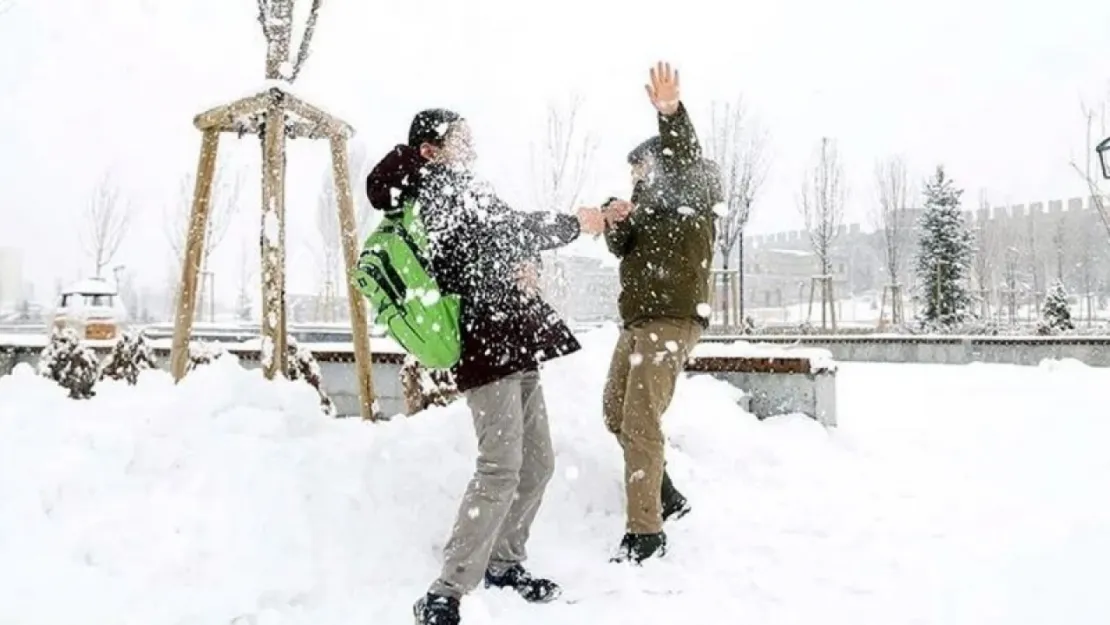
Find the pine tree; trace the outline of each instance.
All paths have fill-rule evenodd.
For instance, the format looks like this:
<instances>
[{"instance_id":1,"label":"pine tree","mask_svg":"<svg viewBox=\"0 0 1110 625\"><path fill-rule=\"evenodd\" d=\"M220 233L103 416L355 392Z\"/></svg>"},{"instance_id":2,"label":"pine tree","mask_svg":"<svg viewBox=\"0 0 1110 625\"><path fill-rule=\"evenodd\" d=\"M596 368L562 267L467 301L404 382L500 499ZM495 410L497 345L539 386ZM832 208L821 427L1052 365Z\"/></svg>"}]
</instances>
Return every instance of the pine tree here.
<instances>
[{"instance_id":1,"label":"pine tree","mask_svg":"<svg viewBox=\"0 0 1110 625\"><path fill-rule=\"evenodd\" d=\"M969 282L974 247L972 234L964 220L960 208L960 200L963 190L956 188L951 179L946 176L942 167L938 166L935 177L926 183L924 211L919 224L921 232L916 267L923 303L922 319L926 324L948 328L964 323L972 317L973 303Z\"/></svg>"},{"instance_id":2,"label":"pine tree","mask_svg":"<svg viewBox=\"0 0 1110 625\"><path fill-rule=\"evenodd\" d=\"M1064 286L1060 281L1056 281L1048 293L1042 309L1042 321L1038 328L1039 334L1054 334L1059 332L1073 330L1075 326L1072 320L1067 293Z\"/></svg>"}]
</instances>

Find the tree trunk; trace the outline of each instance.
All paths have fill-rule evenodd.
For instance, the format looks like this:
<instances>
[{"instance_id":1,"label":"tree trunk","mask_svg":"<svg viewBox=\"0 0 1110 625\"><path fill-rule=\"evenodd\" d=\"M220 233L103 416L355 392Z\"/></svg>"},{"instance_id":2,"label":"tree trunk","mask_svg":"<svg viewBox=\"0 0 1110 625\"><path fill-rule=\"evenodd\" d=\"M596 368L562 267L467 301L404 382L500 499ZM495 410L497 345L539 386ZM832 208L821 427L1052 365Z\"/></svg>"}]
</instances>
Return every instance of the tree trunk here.
<instances>
[{"instance_id":1,"label":"tree trunk","mask_svg":"<svg viewBox=\"0 0 1110 625\"><path fill-rule=\"evenodd\" d=\"M745 306L745 287L744 274L745 268L744 251L743 232L741 231L737 244L739 250L738 259L738 315L741 326L746 325Z\"/></svg>"},{"instance_id":2,"label":"tree trunk","mask_svg":"<svg viewBox=\"0 0 1110 625\"><path fill-rule=\"evenodd\" d=\"M722 271L720 275L723 279L722 292L722 318L723 324L726 328L732 326L732 318L731 311L732 307L731 292L729 274L729 263L728 254L723 254ZM716 279L714 279L714 283L716 283ZM714 284L714 288L716 288L716 284Z\"/></svg>"}]
</instances>

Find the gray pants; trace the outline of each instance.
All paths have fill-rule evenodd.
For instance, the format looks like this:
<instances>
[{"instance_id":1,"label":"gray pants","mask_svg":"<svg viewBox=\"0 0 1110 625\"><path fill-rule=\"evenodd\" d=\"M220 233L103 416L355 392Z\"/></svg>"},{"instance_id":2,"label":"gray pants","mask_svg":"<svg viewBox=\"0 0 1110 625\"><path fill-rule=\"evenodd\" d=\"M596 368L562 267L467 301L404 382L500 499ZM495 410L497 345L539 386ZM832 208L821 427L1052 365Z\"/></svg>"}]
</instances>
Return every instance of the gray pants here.
<instances>
[{"instance_id":1,"label":"gray pants","mask_svg":"<svg viewBox=\"0 0 1110 625\"><path fill-rule=\"evenodd\" d=\"M547 484L553 474L554 457L543 393L538 372L528 372L510 377L465 393L473 418L478 441L478 455L475 473L464 494L450 538L444 549L444 566L440 577L429 589L434 594L458 598L476 588L487 570L499 574L526 559L526 544Z\"/></svg>"}]
</instances>

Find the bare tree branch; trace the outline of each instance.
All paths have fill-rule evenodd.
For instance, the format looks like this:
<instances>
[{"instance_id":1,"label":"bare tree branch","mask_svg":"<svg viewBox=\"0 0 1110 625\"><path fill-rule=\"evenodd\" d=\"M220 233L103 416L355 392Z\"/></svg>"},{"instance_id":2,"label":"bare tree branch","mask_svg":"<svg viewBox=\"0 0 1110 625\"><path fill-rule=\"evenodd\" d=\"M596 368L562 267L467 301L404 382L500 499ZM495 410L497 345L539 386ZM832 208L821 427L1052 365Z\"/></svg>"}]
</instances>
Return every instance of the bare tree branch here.
<instances>
[{"instance_id":1,"label":"bare tree branch","mask_svg":"<svg viewBox=\"0 0 1110 625\"><path fill-rule=\"evenodd\" d=\"M14 5L14 0L0 0L0 15L2 15L12 8Z\"/></svg>"},{"instance_id":2,"label":"bare tree branch","mask_svg":"<svg viewBox=\"0 0 1110 625\"><path fill-rule=\"evenodd\" d=\"M321 0L313 0L301 40L296 58L294 62L291 75L289 78L290 82L294 81L298 76L307 58L311 42L315 29L321 3Z\"/></svg>"},{"instance_id":3,"label":"bare tree branch","mask_svg":"<svg viewBox=\"0 0 1110 625\"><path fill-rule=\"evenodd\" d=\"M1080 168L1073 159L1070 164L1075 171L1085 181L1092 206L1098 212L1109 237L1110 235L1110 209L1106 195L1110 195L1110 191L1103 190L1097 169L1094 160L1095 141L1099 140L1094 137L1095 122L1097 117L1101 131L1099 137L1107 135L1107 107L1105 102L1097 110L1081 102L1081 109L1086 121L1086 138L1084 154L1084 167Z\"/></svg>"},{"instance_id":4,"label":"bare tree branch","mask_svg":"<svg viewBox=\"0 0 1110 625\"><path fill-rule=\"evenodd\" d=\"M818 258L820 275L827 276L831 274L830 252L832 244L843 221L847 193L844 183L843 167L835 140L822 138L820 145L816 151L813 163L803 179L797 202L814 252Z\"/></svg>"},{"instance_id":5,"label":"bare tree branch","mask_svg":"<svg viewBox=\"0 0 1110 625\"><path fill-rule=\"evenodd\" d=\"M881 235L887 268L889 286L899 286L912 227L909 204L911 193L907 169L904 158L900 156L892 156L878 161L875 166L875 177L878 199L878 203L872 215L874 225Z\"/></svg>"},{"instance_id":6,"label":"bare tree branch","mask_svg":"<svg viewBox=\"0 0 1110 625\"><path fill-rule=\"evenodd\" d=\"M798 200L798 208L803 218L813 251L818 258L821 289L821 306L822 328L825 324L827 310L831 318L833 332L837 329L830 254L833 242L843 222L847 192L844 181L844 170L835 141L823 137L814 157L814 161L809 170L803 178Z\"/></svg>"},{"instance_id":7,"label":"bare tree branch","mask_svg":"<svg viewBox=\"0 0 1110 625\"><path fill-rule=\"evenodd\" d=\"M768 163L766 151L767 137L766 131L754 123L750 123L742 98L733 103L713 104L711 123L706 149L707 157L717 163L721 174L724 203L723 210L719 216L716 245L727 267L729 258L740 240L750 218L752 207L768 173Z\"/></svg>"},{"instance_id":8,"label":"bare tree branch","mask_svg":"<svg viewBox=\"0 0 1110 625\"><path fill-rule=\"evenodd\" d=\"M542 144L532 146L533 188L535 203L543 209L566 213L573 210L584 187L597 144L589 133L581 133L578 122L582 101L576 95L564 108L554 103L549 104L546 122L546 130Z\"/></svg>"},{"instance_id":9,"label":"bare tree branch","mask_svg":"<svg viewBox=\"0 0 1110 625\"><path fill-rule=\"evenodd\" d=\"M132 207L128 201L120 197L119 190L109 174L104 174L98 183L87 206L85 225L81 238L87 254L91 256L95 271L94 275L100 278L103 268L109 264L116 254L121 244L131 217Z\"/></svg>"},{"instance_id":10,"label":"bare tree branch","mask_svg":"<svg viewBox=\"0 0 1110 625\"><path fill-rule=\"evenodd\" d=\"M290 80L292 72L289 56L291 44L293 0L259 0L259 18L267 44L266 69L266 79L271 80Z\"/></svg>"},{"instance_id":11,"label":"bare tree branch","mask_svg":"<svg viewBox=\"0 0 1110 625\"><path fill-rule=\"evenodd\" d=\"M241 203L241 195L245 180L241 172L229 173L223 165L217 167L214 177L210 210L201 257L201 270L206 271L210 257L223 240ZM195 175L190 173L184 175L179 179L177 201L167 205L163 225L168 243L177 267L183 263L185 249L190 223L192 206L195 189Z\"/></svg>"},{"instance_id":12,"label":"bare tree branch","mask_svg":"<svg viewBox=\"0 0 1110 625\"><path fill-rule=\"evenodd\" d=\"M986 217L976 220L974 225L975 249L972 264L972 271L979 289L985 300L989 301L988 293L995 287L994 279L1000 254L1005 246L1005 242L998 222L990 218L990 210L991 206L988 193L984 189L980 191L979 204L980 210L987 210Z\"/></svg>"}]
</instances>

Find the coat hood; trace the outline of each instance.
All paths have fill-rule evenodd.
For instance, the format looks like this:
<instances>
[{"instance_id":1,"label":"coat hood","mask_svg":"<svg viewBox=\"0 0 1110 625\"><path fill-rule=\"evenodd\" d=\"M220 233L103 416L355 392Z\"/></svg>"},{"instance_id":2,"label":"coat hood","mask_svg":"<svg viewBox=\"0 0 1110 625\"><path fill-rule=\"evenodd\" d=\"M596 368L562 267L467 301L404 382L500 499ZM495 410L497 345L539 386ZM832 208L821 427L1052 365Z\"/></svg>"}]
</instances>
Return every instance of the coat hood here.
<instances>
[{"instance_id":1,"label":"coat hood","mask_svg":"<svg viewBox=\"0 0 1110 625\"><path fill-rule=\"evenodd\" d=\"M367 177L366 190L368 198L373 208L386 212L398 210L408 201L416 198L424 167L429 162L421 156L418 149L400 143L395 147L376 164Z\"/></svg>"}]
</instances>

